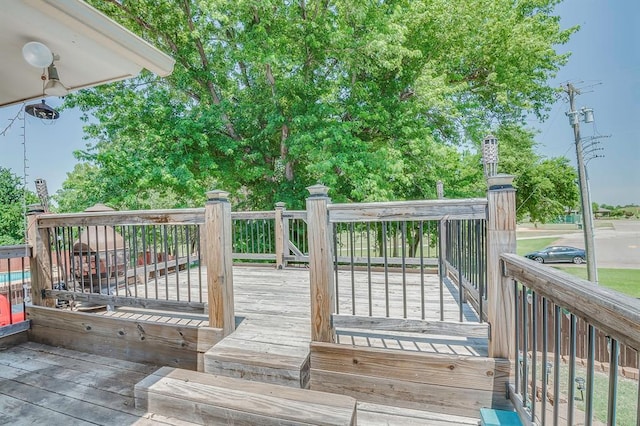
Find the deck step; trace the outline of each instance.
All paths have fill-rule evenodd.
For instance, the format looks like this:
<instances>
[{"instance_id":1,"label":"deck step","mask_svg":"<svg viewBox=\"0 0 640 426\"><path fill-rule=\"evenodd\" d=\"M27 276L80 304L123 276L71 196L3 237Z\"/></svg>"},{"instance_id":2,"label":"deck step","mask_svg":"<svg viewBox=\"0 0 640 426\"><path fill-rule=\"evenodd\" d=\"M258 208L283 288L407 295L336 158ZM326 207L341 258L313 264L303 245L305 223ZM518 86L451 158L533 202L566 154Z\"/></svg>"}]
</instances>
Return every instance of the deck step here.
<instances>
[{"instance_id":1,"label":"deck step","mask_svg":"<svg viewBox=\"0 0 640 426\"><path fill-rule=\"evenodd\" d=\"M162 367L135 385L135 407L164 416L173 417L198 424L250 424L273 425L279 424L348 425L356 425L356 400L352 398L333 394L245 380L168 367Z\"/></svg>"},{"instance_id":2,"label":"deck step","mask_svg":"<svg viewBox=\"0 0 640 426\"><path fill-rule=\"evenodd\" d=\"M310 328L308 319L288 318L281 319L280 325L284 327L293 327L293 329L278 329L279 323L267 318L259 317L255 319L245 320L234 332L212 347L204 355L204 372L217 375L239 378L305 389L309 387L310 368L309 345L310 341L309 332Z\"/></svg>"},{"instance_id":3,"label":"deck step","mask_svg":"<svg viewBox=\"0 0 640 426\"><path fill-rule=\"evenodd\" d=\"M296 356L280 354L274 354L258 351L249 351L218 344L204 354L204 371L210 374L245 379L267 383L277 384L297 388L307 389L309 382L309 355L303 356Z\"/></svg>"},{"instance_id":4,"label":"deck step","mask_svg":"<svg viewBox=\"0 0 640 426\"><path fill-rule=\"evenodd\" d=\"M481 426L521 426L522 422L516 412L512 411L502 410L487 408L481 408L480 412L481 422Z\"/></svg>"}]
</instances>

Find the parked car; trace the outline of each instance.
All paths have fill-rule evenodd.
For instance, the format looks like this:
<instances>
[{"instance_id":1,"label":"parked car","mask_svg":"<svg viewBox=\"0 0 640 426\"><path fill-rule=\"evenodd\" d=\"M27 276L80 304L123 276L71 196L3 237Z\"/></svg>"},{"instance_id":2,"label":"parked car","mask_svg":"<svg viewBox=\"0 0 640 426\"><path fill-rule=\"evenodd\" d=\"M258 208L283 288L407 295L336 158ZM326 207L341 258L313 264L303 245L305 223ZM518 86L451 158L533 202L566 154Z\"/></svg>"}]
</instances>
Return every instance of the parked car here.
<instances>
[{"instance_id":1,"label":"parked car","mask_svg":"<svg viewBox=\"0 0 640 426\"><path fill-rule=\"evenodd\" d=\"M536 261L542 263L572 262L575 264L581 264L585 262L586 254L585 250L573 247L565 246L552 246L541 250L526 254L525 257Z\"/></svg>"}]
</instances>

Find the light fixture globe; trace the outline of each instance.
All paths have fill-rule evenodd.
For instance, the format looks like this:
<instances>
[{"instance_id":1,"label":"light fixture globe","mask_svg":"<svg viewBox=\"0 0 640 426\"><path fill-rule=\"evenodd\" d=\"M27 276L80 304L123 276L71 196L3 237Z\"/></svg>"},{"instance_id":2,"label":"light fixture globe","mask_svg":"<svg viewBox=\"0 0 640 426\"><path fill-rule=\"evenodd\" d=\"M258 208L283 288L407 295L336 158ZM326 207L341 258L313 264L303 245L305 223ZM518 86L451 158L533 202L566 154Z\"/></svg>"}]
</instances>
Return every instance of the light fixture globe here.
<instances>
[{"instance_id":1,"label":"light fixture globe","mask_svg":"<svg viewBox=\"0 0 640 426\"><path fill-rule=\"evenodd\" d=\"M44 93L51 96L64 96L68 94L68 89L60 82L57 70L53 62L48 68L48 75L49 79L44 88Z\"/></svg>"},{"instance_id":2,"label":"light fixture globe","mask_svg":"<svg viewBox=\"0 0 640 426\"><path fill-rule=\"evenodd\" d=\"M56 79L52 79L47 82L44 88L44 93L50 96L64 96L68 94L68 90L60 81Z\"/></svg>"},{"instance_id":3,"label":"light fixture globe","mask_svg":"<svg viewBox=\"0 0 640 426\"><path fill-rule=\"evenodd\" d=\"M22 53L25 60L31 65L38 68L45 68L49 66L53 61L54 57L52 52L47 46L39 42L33 41L25 44L22 49Z\"/></svg>"}]
</instances>

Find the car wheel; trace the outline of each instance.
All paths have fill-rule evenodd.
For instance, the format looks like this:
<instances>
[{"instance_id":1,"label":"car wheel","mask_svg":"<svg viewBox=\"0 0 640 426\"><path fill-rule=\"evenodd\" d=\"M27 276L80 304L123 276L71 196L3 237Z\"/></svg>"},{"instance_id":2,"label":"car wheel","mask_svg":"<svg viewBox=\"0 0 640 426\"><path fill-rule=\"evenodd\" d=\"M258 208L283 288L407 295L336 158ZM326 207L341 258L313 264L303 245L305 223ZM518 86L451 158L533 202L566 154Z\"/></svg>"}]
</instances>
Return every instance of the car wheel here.
<instances>
[{"instance_id":1,"label":"car wheel","mask_svg":"<svg viewBox=\"0 0 640 426\"><path fill-rule=\"evenodd\" d=\"M579 256L575 256L573 259L573 263L576 264L581 264L585 261L584 260L583 258Z\"/></svg>"},{"instance_id":2,"label":"car wheel","mask_svg":"<svg viewBox=\"0 0 640 426\"><path fill-rule=\"evenodd\" d=\"M539 263L544 263L544 259L543 258L538 256L539 257L535 257L534 260Z\"/></svg>"}]
</instances>

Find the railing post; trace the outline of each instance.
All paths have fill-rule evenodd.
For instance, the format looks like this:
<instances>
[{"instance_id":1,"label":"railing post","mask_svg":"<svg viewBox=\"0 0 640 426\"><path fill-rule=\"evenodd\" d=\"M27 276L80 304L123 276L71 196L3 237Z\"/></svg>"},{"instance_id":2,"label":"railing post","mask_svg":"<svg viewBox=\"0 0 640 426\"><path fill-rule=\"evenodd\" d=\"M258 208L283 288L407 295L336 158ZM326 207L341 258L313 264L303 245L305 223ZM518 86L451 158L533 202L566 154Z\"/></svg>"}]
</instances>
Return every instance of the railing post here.
<instances>
[{"instance_id":1,"label":"railing post","mask_svg":"<svg viewBox=\"0 0 640 426\"><path fill-rule=\"evenodd\" d=\"M512 279L503 276L500 259L501 253L516 253L516 207L515 190L512 185L514 176L506 175L496 175L488 178L488 212L487 235L487 313L490 326L489 349L489 356L499 358L513 358L515 345L513 332L515 324L515 297Z\"/></svg>"},{"instance_id":2,"label":"railing post","mask_svg":"<svg viewBox=\"0 0 640 426\"><path fill-rule=\"evenodd\" d=\"M288 233L285 233L286 228L285 224L286 218L284 218L284 213L286 209L284 202L277 202L275 209L275 227L274 231L275 235L276 265L276 269L283 269L286 265L285 255L288 255L288 250L284 250L288 245Z\"/></svg>"},{"instance_id":3,"label":"railing post","mask_svg":"<svg viewBox=\"0 0 640 426\"><path fill-rule=\"evenodd\" d=\"M207 200L205 207L205 240L206 248L205 252L207 272L209 327L222 328L224 337L229 334L235 329L233 282L232 235L231 228L232 223L231 216L231 207L227 198L228 192L217 190L207 192Z\"/></svg>"},{"instance_id":4,"label":"railing post","mask_svg":"<svg viewBox=\"0 0 640 426\"><path fill-rule=\"evenodd\" d=\"M307 188L310 194L306 201L309 247L310 288L311 302L311 341L335 343L335 331L333 327L332 315L335 306L331 226L329 226L327 205L330 200L328 196L328 187L318 184Z\"/></svg>"},{"instance_id":5,"label":"railing post","mask_svg":"<svg viewBox=\"0 0 640 426\"><path fill-rule=\"evenodd\" d=\"M55 307L55 301L52 299L47 299L43 298L43 291L52 288L51 261L50 232L48 228L39 229L37 222L40 215L44 212L44 208L40 205L29 205L28 216L28 223L27 242L32 248L30 262L31 297L33 305L51 307Z\"/></svg>"}]
</instances>

